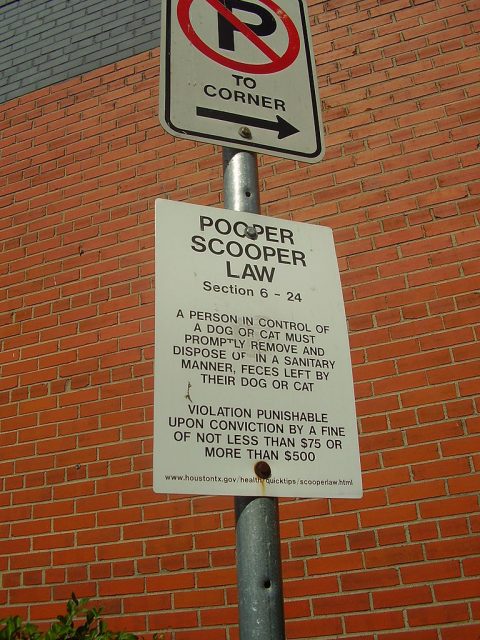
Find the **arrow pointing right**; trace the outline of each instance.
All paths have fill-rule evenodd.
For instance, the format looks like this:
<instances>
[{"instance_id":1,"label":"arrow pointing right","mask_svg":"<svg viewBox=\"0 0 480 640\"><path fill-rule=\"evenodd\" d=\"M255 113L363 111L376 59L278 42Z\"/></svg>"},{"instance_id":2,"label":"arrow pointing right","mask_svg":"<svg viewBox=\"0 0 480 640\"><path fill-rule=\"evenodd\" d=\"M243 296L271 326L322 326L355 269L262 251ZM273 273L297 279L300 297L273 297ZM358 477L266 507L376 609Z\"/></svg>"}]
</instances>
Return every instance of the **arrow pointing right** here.
<instances>
[{"instance_id":1,"label":"arrow pointing right","mask_svg":"<svg viewBox=\"0 0 480 640\"><path fill-rule=\"evenodd\" d=\"M276 117L277 121L273 121L237 114L201 107L197 107L196 112L198 116L235 123L239 124L278 132L278 139L282 139L298 133L300 131L287 121L278 115Z\"/></svg>"}]
</instances>

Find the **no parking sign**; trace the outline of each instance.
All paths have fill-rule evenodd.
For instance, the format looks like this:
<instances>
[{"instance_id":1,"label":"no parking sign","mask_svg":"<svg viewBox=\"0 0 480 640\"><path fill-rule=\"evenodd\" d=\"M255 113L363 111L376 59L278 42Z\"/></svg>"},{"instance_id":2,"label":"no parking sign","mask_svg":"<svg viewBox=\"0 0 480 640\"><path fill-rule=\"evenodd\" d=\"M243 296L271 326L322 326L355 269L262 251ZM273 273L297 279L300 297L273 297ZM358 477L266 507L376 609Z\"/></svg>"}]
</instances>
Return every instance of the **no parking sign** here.
<instances>
[{"instance_id":1,"label":"no parking sign","mask_svg":"<svg viewBox=\"0 0 480 640\"><path fill-rule=\"evenodd\" d=\"M165 129L176 136L316 163L323 155L324 147L314 60L309 36L307 11L303 0L165 0L163 4L161 58L160 119Z\"/></svg>"}]
</instances>

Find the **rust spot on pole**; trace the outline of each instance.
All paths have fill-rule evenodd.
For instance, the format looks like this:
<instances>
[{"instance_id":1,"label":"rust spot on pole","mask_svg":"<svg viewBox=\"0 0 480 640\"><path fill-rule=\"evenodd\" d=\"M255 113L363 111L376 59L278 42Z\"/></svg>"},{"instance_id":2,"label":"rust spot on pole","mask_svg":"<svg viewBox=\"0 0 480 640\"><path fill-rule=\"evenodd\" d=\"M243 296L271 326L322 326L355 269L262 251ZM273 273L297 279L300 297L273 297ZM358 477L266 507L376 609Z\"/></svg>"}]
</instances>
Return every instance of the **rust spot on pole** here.
<instances>
[{"instance_id":1,"label":"rust spot on pole","mask_svg":"<svg viewBox=\"0 0 480 640\"><path fill-rule=\"evenodd\" d=\"M255 464L254 469L255 473L259 478L264 480L270 478L272 472L270 467L268 463L264 461L259 461Z\"/></svg>"}]
</instances>

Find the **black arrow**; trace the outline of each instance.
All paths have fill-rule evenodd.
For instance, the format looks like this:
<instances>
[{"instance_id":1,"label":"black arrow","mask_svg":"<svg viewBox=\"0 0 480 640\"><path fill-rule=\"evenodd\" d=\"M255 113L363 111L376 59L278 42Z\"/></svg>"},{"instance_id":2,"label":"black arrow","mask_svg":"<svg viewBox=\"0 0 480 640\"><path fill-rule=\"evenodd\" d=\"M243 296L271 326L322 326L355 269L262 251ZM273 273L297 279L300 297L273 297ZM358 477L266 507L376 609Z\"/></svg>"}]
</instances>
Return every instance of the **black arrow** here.
<instances>
[{"instance_id":1,"label":"black arrow","mask_svg":"<svg viewBox=\"0 0 480 640\"><path fill-rule=\"evenodd\" d=\"M198 116L237 123L243 125L277 131L279 139L286 138L300 131L281 117L277 115L277 121L271 121L253 117L246 116L238 114L228 113L222 111L201 107L197 107L196 112Z\"/></svg>"}]
</instances>

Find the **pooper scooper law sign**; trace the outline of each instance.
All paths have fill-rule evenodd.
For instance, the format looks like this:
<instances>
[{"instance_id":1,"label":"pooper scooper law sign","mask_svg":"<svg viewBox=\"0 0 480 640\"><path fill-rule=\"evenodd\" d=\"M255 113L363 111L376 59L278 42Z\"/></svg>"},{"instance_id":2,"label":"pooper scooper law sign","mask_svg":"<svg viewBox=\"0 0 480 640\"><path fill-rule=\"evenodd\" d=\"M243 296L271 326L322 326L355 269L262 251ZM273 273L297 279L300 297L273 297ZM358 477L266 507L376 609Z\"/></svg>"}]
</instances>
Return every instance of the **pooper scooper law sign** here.
<instances>
[{"instance_id":1,"label":"pooper scooper law sign","mask_svg":"<svg viewBox=\"0 0 480 640\"><path fill-rule=\"evenodd\" d=\"M323 155L323 138L314 59L310 40L307 10L303 0L163 0L161 55L160 119L165 129L176 136L316 163Z\"/></svg>"},{"instance_id":2,"label":"pooper scooper law sign","mask_svg":"<svg viewBox=\"0 0 480 640\"><path fill-rule=\"evenodd\" d=\"M264 496L319 497L360 497L362 492L350 353L341 288L331 229L233 211L158 199L156 203L154 441L154 488L156 492Z\"/></svg>"}]
</instances>

